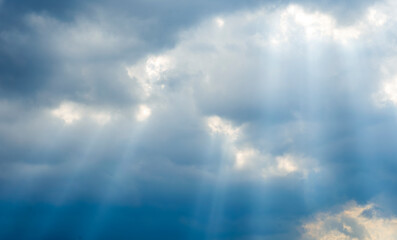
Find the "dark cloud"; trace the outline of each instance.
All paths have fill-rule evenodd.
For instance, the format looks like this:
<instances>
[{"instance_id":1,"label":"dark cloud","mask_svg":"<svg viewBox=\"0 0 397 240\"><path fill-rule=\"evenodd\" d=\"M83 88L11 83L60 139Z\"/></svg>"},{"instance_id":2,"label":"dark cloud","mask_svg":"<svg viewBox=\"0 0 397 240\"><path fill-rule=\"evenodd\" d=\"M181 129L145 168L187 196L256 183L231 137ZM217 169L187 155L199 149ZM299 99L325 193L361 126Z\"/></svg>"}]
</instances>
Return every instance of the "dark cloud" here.
<instances>
[{"instance_id":1,"label":"dark cloud","mask_svg":"<svg viewBox=\"0 0 397 240\"><path fill-rule=\"evenodd\" d=\"M0 10L2 19L1 49L0 53L2 57L0 62L1 76L1 87L3 94L19 94L35 96L46 90L46 86L54 82L71 82L70 92L82 88L87 79L79 75L67 76L63 70L67 67L71 72L78 73L85 65L92 66L92 62L101 61L101 65L95 67L95 71L101 69L107 71L115 67L111 65L114 59L123 62L134 62L148 52L155 52L175 44L178 31L191 25L201 19L214 14L253 8L266 4L278 6L287 4L287 1L274 2L262 1L240 1L226 2L202 1L198 2L190 1L117 1L101 1L97 2L87 1L83 3L76 1L57 3L50 1L4 1ZM98 24L99 30L105 30L102 37L123 36L123 42L136 37L142 44L126 46L116 46L110 51L100 55L96 53L103 50L104 46L94 46L89 52L85 52L75 42L66 40L69 48L84 52L77 56L80 61L69 62L66 56L58 53L58 49L53 49L51 45L51 38L76 25L82 17L94 24ZM336 4L332 1L325 1L318 3L305 3L306 5L335 12L339 16L348 16L355 19L353 12L361 12L371 1L356 1L348 4L342 1ZM28 15L46 16L45 25L41 29L31 25ZM66 33L65 38L73 37ZM81 89L85 93L88 89ZM62 91L67 92L67 88Z\"/></svg>"}]
</instances>

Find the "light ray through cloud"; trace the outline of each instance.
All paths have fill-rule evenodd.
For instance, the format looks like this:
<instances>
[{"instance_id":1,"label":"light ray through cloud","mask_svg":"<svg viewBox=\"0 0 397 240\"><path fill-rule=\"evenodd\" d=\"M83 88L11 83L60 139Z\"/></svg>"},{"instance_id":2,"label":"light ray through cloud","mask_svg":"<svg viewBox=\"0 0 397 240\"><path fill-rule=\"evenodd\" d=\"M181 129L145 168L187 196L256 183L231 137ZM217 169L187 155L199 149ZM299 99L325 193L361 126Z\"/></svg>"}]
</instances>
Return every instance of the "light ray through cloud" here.
<instances>
[{"instance_id":1,"label":"light ray through cloud","mask_svg":"<svg viewBox=\"0 0 397 240\"><path fill-rule=\"evenodd\" d=\"M301 239L378 239L391 240L396 238L397 195L396 162L397 73L396 66L397 4L392 0L334 1L261 1L113 1L105 0L82 2L20 1L2 0L0 7L0 239L232 239Z\"/></svg>"}]
</instances>

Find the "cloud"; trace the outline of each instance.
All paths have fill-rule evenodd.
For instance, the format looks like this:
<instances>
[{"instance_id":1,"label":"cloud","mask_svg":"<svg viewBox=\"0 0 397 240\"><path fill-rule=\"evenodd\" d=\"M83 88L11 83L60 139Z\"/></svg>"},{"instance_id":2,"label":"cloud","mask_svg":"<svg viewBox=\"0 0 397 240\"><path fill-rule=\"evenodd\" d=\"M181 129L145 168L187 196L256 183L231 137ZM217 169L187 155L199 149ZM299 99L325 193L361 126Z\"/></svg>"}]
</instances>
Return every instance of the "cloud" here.
<instances>
[{"instance_id":1,"label":"cloud","mask_svg":"<svg viewBox=\"0 0 397 240\"><path fill-rule=\"evenodd\" d=\"M381 106L382 105L390 103L390 104L395 105L397 104L397 81L393 79L392 80L386 81L382 84L381 89L375 96L375 100L377 104Z\"/></svg>"},{"instance_id":2,"label":"cloud","mask_svg":"<svg viewBox=\"0 0 397 240\"><path fill-rule=\"evenodd\" d=\"M223 27L225 23L223 19L219 17L215 19L215 21L218 27L221 28Z\"/></svg>"},{"instance_id":3,"label":"cloud","mask_svg":"<svg viewBox=\"0 0 397 240\"><path fill-rule=\"evenodd\" d=\"M58 108L53 110L52 113L54 116L59 118L63 120L66 124L70 124L77 120L79 120L81 117L80 111L75 108L72 103L64 103Z\"/></svg>"},{"instance_id":4,"label":"cloud","mask_svg":"<svg viewBox=\"0 0 397 240\"><path fill-rule=\"evenodd\" d=\"M73 124L74 122L79 120L84 117L86 118L90 118L100 125L104 125L105 124L111 120L111 115L109 112L99 111L94 110L72 102L62 102L58 108L52 110L51 113L54 116L64 121L66 125Z\"/></svg>"},{"instance_id":5,"label":"cloud","mask_svg":"<svg viewBox=\"0 0 397 240\"><path fill-rule=\"evenodd\" d=\"M91 18L78 13L75 17L66 21L46 12L35 12L24 15L23 21L30 31L8 31L3 40L8 44L14 43L23 46L26 39L32 39L48 53L45 63L52 64L46 71L29 75L37 78L37 85L29 87L24 85L18 86L34 96L38 111L32 114L45 121L61 120L59 126L54 125L54 129L60 131L62 125L79 129L89 122L97 123L88 128L94 133L106 125L107 131L114 132L118 142L124 141L125 134L118 138L116 133L132 130L142 136L136 155L140 159L153 159L153 164L160 159L166 159L176 166L182 162L194 165L200 164L205 152L217 160L223 150L217 149L207 150L205 146L209 138L215 146L227 146L225 159L232 171L259 176L260 181L277 177L306 178L322 165L328 165L324 152L315 151L328 126L334 126L337 132L345 126L338 121L346 116L345 111L353 110L365 117L366 112L362 113L358 110L371 92L370 85L355 95L353 103L347 103L340 98L351 93L346 84L345 73L351 66L338 63L342 56L335 53L347 48L347 55L354 50L353 43L368 44L366 37L382 30L388 17L382 17L382 24L373 21L374 15L386 16L382 9L371 8L368 15L348 25L341 25L333 14L307 8L303 5L291 4L272 9L265 6L256 10L248 9L228 14L218 14L178 33L173 47L160 51L161 47L152 49L156 54L146 52L152 45L146 45L140 28L153 22L123 15L110 19L107 12L91 12ZM207 161L202 168L203 175L213 175L213 161ZM140 130L136 122L148 120L149 116L151 121L146 130ZM17 90L11 81L3 87L7 94ZM131 22L131 29L112 27L119 22ZM29 129L43 129L23 121L23 116L15 117ZM16 57L23 53L20 48L14 48L10 56ZM374 76L363 73L363 82L370 83ZM318 65L312 71L301 58ZM370 62L363 61L364 71L371 71ZM310 45L307 55L298 49ZM49 110L51 117L43 117L43 109ZM304 143L315 147L311 149L303 148ZM163 137L157 139L157 131L163 132ZM100 141L105 145L107 141L102 135ZM121 153L126 146L122 145L117 148ZM217 138L216 135L222 135L229 140ZM182 144L187 150L182 150L177 144ZM105 148L109 155L113 154L112 150ZM346 47L345 41L352 43ZM186 143L184 138L192 139Z\"/></svg>"},{"instance_id":6,"label":"cloud","mask_svg":"<svg viewBox=\"0 0 397 240\"><path fill-rule=\"evenodd\" d=\"M230 166L232 170L229 174L232 176L235 174L239 175L240 174L246 175L255 179L260 179L267 180L270 178L292 176L289 174L295 174L295 175L303 178L307 178L309 173L315 173L320 171L315 160L299 156L289 153L285 153L279 156L275 156L265 150L260 151L260 150L253 147L249 141L244 140L246 132L244 131L246 127L244 125L237 127L230 122L217 116L212 116L207 119L207 124L211 134L214 137L220 135L224 137L224 144L232 156Z\"/></svg>"},{"instance_id":7,"label":"cloud","mask_svg":"<svg viewBox=\"0 0 397 240\"><path fill-rule=\"evenodd\" d=\"M368 239L374 240L383 239L394 239L397 234L397 218L384 215L375 204L359 205L354 202L352 202L345 205L342 211L334 213L332 212L318 214L312 221L307 223L304 225L305 233L302 239L344 239L348 240L361 239L365 240Z\"/></svg>"},{"instance_id":8,"label":"cloud","mask_svg":"<svg viewBox=\"0 0 397 240\"><path fill-rule=\"evenodd\" d=\"M172 61L169 57L165 56L150 56L144 61L126 69L130 78L138 82L143 92L142 97L145 98L149 97L155 89L163 89L165 85L163 82L167 80L166 76L167 72L172 69Z\"/></svg>"},{"instance_id":9,"label":"cloud","mask_svg":"<svg viewBox=\"0 0 397 240\"><path fill-rule=\"evenodd\" d=\"M148 118L149 118L151 114L151 110L148 106L144 105L140 105L136 114L136 117L137 121L141 121L140 122L144 121Z\"/></svg>"},{"instance_id":10,"label":"cloud","mask_svg":"<svg viewBox=\"0 0 397 240\"><path fill-rule=\"evenodd\" d=\"M395 220L379 215L372 205L349 204L342 212L326 212L346 201L367 202L382 193L388 200L396 198L395 129L395 44L393 38L395 31L395 4L387 1L299 1L217 1L119 1L101 1L80 3L76 1L65 3L4 1L0 10L0 54L0 100L0 211L7 210L0 222L0 237L17 239L70 238L97 239L123 238L158 239L158 235L174 239L299 239L302 220L321 212L305 224L304 237L324 237L357 238L369 236L374 226L387 228ZM30 233L29 238L16 228ZM41 207L28 201L46 205ZM397 211L391 206L390 213Z\"/></svg>"},{"instance_id":11,"label":"cloud","mask_svg":"<svg viewBox=\"0 0 397 240\"><path fill-rule=\"evenodd\" d=\"M207 119L207 124L212 134L222 134L228 136L232 141L237 139L237 138L239 134L239 128L234 127L231 123L217 116L212 116Z\"/></svg>"}]
</instances>

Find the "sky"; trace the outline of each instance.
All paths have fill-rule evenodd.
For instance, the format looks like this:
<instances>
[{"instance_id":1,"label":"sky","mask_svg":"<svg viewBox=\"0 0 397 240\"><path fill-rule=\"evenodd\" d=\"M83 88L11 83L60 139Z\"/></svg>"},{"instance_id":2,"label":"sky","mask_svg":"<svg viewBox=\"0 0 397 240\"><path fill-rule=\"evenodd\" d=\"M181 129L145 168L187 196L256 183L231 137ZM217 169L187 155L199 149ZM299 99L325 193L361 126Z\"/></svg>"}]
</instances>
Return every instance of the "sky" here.
<instances>
[{"instance_id":1,"label":"sky","mask_svg":"<svg viewBox=\"0 0 397 240\"><path fill-rule=\"evenodd\" d=\"M53 1L49 0L0 0L0 239L88 240L103 239L272 240L397 240L397 68L397 3L392 0L324 0L320 1L258 0L239 1L235 0L200 1L120 0Z\"/></svg>"}]
</instances>

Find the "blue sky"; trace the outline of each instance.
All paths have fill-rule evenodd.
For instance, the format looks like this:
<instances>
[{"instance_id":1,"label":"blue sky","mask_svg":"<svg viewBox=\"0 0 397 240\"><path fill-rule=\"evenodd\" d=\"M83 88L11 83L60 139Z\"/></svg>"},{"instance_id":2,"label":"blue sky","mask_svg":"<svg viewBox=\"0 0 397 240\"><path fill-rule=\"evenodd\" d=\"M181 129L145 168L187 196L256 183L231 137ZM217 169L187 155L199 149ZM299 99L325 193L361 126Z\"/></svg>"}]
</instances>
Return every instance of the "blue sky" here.
<instances>
[{"instance_id":1,"label":"blue sky","mask_svg":"<svg viewBox=\"0 0 397 240\"><path fill-rule=\"evenodd\" d=\"M1 0L0 9L0 239L231 239L266 240L270 239L325 240L338 239L391 240L397 238L397 148L397 76L396 65L397 4L392 1L175 1L126 1L47 1Z\"/></svg>"}]
</instances>

